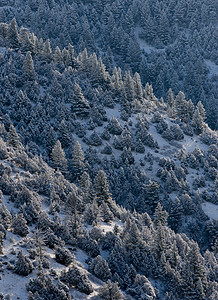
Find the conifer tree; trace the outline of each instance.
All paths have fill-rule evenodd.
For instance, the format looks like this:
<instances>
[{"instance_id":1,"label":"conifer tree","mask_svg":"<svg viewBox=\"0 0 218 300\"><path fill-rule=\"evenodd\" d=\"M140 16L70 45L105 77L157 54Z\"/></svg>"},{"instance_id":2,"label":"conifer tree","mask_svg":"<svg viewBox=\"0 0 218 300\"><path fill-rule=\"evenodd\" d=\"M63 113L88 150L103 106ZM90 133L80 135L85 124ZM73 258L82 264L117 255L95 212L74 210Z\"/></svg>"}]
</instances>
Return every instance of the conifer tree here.
<instances>
[{"instance_id":1,"label":"conifer tree","mask_svg":"<svg viewBox=\"0 0 218 300\"><path fill-rule=\"evenodd\" d=\"M8 38L10 45L14 48L18 48L19 46L19 36L17 26L16 20L14 17L9 26L8 33Z\"/></svg>"},{"instance_id":2,"label":"conifer tree","mask_svg":"<svg viewBox=\"0 0 218 300\"><path fill-rule=\"evenodd\" d=\"M84 168L84 155L83 151L79 142L77 141L74 147L73 146L72 163L72 175L74 178L78 178L82 173Z\"/></svg>"},{"instance_id":3,"label":"conifer tree","mask_svg":"<svg viewBox=\"0 0 218 300\"><path fill-rule=\"evenodd\" d=\"M62 148L60 141L58 140L54 146L52 150L51 156L52 160L52 164L55 169L59 168L61 172L66 173L67 169L67 159L66 161L64 150Z\"/></svg>"},{"instance_id":4,"label":"conifer tree","mask_svg":"<svg viewBox=\"0 0 218 300\"><path fill-rule=\"evenodd\" d=\"M174 97L172 89L170 88L167 95L167 102L168 106L172 108L174 105Z\"/></svg>"},{"instance_id":5,"label":"conifer tree","mask_svg":"<svg viewBox=\"0 0 218 300\"><path fill-rule=\"evenodd\" d=\"M67 147L71 144L72 140L72 136L68 129L66 124L65 121L66 120L62 120L60 125L58 129L59 133L59 139L61 143L64 148Z\"/></svg>"},{"instance_id":6,"label":"conifer tree","mask_svg":"<svg viewBox=\"0 0 218 300\"><path fill-rule=\"evenodd\" d=\"M90 107L88 102L84 97L82 93L82 91L78 83L75 82L74 84L73 93L73 97L71 101L72 105L71 108L72 112L79 116L83 117L87 117L89 114Z\"/></svg>"},{"instance_id":7,"label":"conifer tree","mask_svg":"<svg viewBox=\"0 0 218 300\"><path fill-rule=\"evenodd\" d=\"M19 140L19 137L14 126L11 124L9 128L8 135L8 141L9 145L13 146L15 148L19 148L21 144Z\"/></svg>"},{"instance_id":8,"label":"conifer tree","mask_svg":"<svg viewBox=\"0 0 218 300\"><path fill-rule=\"evenodd\" d=\"M12 226L14 233L20 235L21 237L25 237L29 232L29 227L28 229L27 223L22 213L19 213L14 220L12 224Z\"/></svg>"},{"instance_id":9,"label":"conifer tree","mask_svg":"<svg viewBox=\"0 0 218 300\"><path fill-rule=\"evenodd\" d=\"M130 226L129 231L128 229L127 235L125 239L125 243L128 249L130 249L141 248L139 247L143 244L142 243L140 236L140 232L136 224L135 223L131 223Z\"/></svg>"},{"instance_id":10,"label":"conifer tree","mask_svg":"<svg viewBox=\"0 0 218 300\"><path fill-rule=\"evenodd\" d=\"M50 41L51 40L47 39L44 44L43 47L42 56L43 54L43 59L49 63L51 61L52 57L52 51L50 43Z\"/></svg>"},{"instance_id":11,"label":"conifer tree","mask_svg":"<svg viewBox=\"0 0 218 300\"><path fill-rule=\"evenodd\" d=\"M202 117L200 113L198 108L196 108L195 112L194 112L192 121L192 125L196 134L198 134L198 135L202 133L204 128L204 122Z\"/></svg>"},{"instance_id":12,"label":"conifer tree","mask_svg":"<svg viewBox=\"0 0 218 300\"><path fill-rule=\"evenodd\" d=\"M30 80L30 81L35 80L36 75L35 73L33 60L32 58L31 53L32 52L28 51L25 58L23 66L24 76L25 79Z\"/></svg>"},{"instance_id":13,"label":"conifer tree","mask_svg":"<svg viewBox=\"0 0 218 300\"><path fill-rule=\"evenodd\" d=\"M100 205L103 201L108 202L110 199L109 186L107 181L107 177L104 171L102 170L100 170L97 174L94 180L94 184L96 196L97 203Z\"/></svg>"},{"instance_id":14,"label":"conifer tree","mask_svg":"<svg viewBox=\"0 0 218 300\"><path fill-rule=\"evenodd\" d=\"M201 101L199 101L196 107L198 110L201 117L204 122L206 118L206 113L203 105Z\"/></svg>"},{"instance_id":15,"label":"conifer tree","mask_svg":"<svg viewBox=\"0 0 218 300\"><path fill-rule=\"evenodd\" d=\"M17 258L18 258L16 262L15 263L14 272L20 275L25 276L29 275L32 271L33 270L33 266L31 262L27 257L23 255L22 251L21 250L18 254Z\"/></svg>"},{"instance_id":16,"label":"conifer tree","mask_svg":"<svg viewBox=\"0 0 218 300\"><path fill-rule=\"evenodd\" d=\"M161 206L160 202L159 202L155 210L154 215L154 224L157 226L160 222L163 226L167 226L167 222L168 214L165 210L164 212L162 205Z\"/></svg>"}]
</instances>

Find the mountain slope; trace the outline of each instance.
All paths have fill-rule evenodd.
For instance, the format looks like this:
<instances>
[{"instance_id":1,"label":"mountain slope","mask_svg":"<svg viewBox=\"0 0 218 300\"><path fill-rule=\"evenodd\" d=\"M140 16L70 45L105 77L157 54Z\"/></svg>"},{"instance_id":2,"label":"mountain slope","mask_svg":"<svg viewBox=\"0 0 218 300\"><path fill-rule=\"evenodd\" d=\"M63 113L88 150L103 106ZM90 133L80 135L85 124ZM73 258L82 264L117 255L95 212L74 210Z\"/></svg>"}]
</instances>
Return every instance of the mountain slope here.
<instances>
[{"instance_id":1,"label":"mountain slope","mask_svg":"<svg viewBox=\"0 0 218 300\"><path fill-rule=\"evenodd\" d=\"M155 96L151 85L142 86L139 74L122 73L120 69L114 68L113 75L108 74L101 60L94 54L89 56L85 50L76 56L71 45L61 51L60 48L52 49L48 40L44 42L24 29L18 31L15 19L9 24L2 23L0 27L1 43L1 100L0 152L1 166L0 188L3 194L1 208L2 282L2 292L12 294L13 287L8 287L8 279L26 275L19 290L11 297L28 297L24 281L28 284L29 299L47 299L52 295L58 299L85 299L94 298L106 299L111 290L115 299L213 299L216 295L217 221L205 214L209 202L217 208L217 133L205 125L205 111L200 101L196 106L180 92L176 97L169 91L167 104Z\"/></svg>"}]
</instances>

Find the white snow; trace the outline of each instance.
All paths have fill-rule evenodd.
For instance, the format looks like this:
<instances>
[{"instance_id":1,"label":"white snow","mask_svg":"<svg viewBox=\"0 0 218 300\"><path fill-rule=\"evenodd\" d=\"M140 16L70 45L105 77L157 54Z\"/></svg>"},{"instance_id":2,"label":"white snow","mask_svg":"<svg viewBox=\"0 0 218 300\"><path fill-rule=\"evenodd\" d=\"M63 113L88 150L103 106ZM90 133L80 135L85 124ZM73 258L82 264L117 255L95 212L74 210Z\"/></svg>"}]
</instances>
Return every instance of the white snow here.
<instances>
[{"instance_id":1,"label":"white snow","mask_svg":"<svg viewBox=\"0 0 218 300\"><path fill-rule=\"evenodd\" d=\"M7 48L5 47L0 47L0 53L4 55L7 50Z\"/></svg>"},{"instance_id":2,"label":"white snow","mask_svg":"<svg viewBox=\"0 0 218 300\"><path fill-rule=\"evenodd\" d=\"M213 62L210 60L206 60L205 58L205 62L210 72L211 77L213 75L214 75L218 76L218 65L217 65Z\"/></svg>"},{"instance_id":3,"label":"white snow","mask_svg":"<svg viewBox=\"0 0 218 300\"><path fill-rule=\"evenodd\" d=\"M144 40L139 37L140 32L141 34L142 28L138 27L136 27L135 32L135 34L137 38L139 45L142 51L143 49L144 51L144 52L149 54L154 51L155 52L162 52L166 50L164 49L158 49L152 46L147 44Z\"/></svg>"},{"instance_id":4,"label":"white snow","mask_svg":"<svg viewBox=\"0 0 218 300\"><path fill-rule=\"evenodd\" d=\"M218 205L208 202L204 202L203 204L202 202L202 208L206 215L208 215L209 218L214 220L218 220Z\"/></svg>"}]
</instances>

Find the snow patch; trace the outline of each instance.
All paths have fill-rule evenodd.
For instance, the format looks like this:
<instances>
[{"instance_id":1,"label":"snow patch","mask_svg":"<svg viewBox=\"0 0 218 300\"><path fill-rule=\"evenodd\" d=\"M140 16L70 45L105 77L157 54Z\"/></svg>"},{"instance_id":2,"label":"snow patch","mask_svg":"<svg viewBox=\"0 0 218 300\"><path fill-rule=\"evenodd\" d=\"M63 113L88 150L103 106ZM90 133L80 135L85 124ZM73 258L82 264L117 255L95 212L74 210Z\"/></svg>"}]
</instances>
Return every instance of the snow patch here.
<instances>
[{"instance_id":1,"label":"snow patch","mask_svg":"<svg viewBox=\"0 0 218 300\"><path fill-rule=\"evenodd\" d=\"M139 36L142 31L142 28L138 27L136 27L135 32L136 37L138 41L139 45L141 49L142 50L146 53L149 54L153 52L162 52L166 50L164 49L158 49L148 44L142 39Z\"/></svg>"},{"instance_id":2,"label":"snow patch","mask_svg":"<svg viewBox=\"0 0 218 300\"><path fill-rule=\"evenodd\" d=\"M209 70L211 76L216 75L214 76L218 76L218 65L211 61L212 60L206 60L205 58L205 62Z\"/></svg>"},{"instance_id":3,"label":"snow patch","mask_svg":"<svg viewBox=\"0 0 218 300\"><path fill-rule=\"evenodd\" d=\"M204 202L203 204L202 202L202 208L204 212L209 218L214 220L218 220L218 205L208 202Z\"/></svg>"}]
</instances>

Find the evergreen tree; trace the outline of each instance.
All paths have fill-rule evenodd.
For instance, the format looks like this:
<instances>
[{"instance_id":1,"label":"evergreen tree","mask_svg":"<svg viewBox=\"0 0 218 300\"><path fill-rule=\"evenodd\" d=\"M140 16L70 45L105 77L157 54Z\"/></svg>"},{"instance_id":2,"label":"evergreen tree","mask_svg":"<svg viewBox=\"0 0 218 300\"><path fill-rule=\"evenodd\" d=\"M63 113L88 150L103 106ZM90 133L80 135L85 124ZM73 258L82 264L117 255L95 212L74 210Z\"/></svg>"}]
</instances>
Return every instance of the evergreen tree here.
<instances>
[{"instance_id":1,"label":"evergreen tree","mask_svg":"<svg viewBox=\"0 0 218 300\"><path fill-rule=\"evenodd\" d=\"M19 36L17 26L16 20L14 17L9 26L8 33L8 38L10 45L14 48L18 48L19 46Z\"/></svg>"},{"instance_id":2,"label":"evergreen tree","mask_svg":"<svg viewBox=\"0 0 218 300\"><path fill-rule=\"evenodd\" d=\"M64 150L62 148L60 141L58 140L54 146L52 150L51 156L52 160L52 164L55 169L59 168L61 172L66 173L67 169L67 159L66 161Z\"/></svg>"},{"instance_id":3,"label":"evergreen tree","mask_svg":"<svg viewBox=\"0 0 218 300\"><path fill-rule=\"evenodd\" d=\"M71 101L72 105L71 108L72 112L79 116L83 117L87 117L89 114L90 107L87 100L84 97L82 93L82 91L79 85L75 82L74 84L73 93L73 97Z\"/></svg>"},{"instance_id":4,"label":"evergreen tree","mask_svg":"<svg viewBox=\"0 0 218 300\"><path fill-rule=\"evenodd\" d=\"M33 60L31 54L31 53L32 52L28 51L25 58L23 66L24 76L24 78L31 81L35 79L36 75L35 73Z\"/></svg>"},{"instance_id":5,"label":"evergreen tree","mask_svg":"<svg viewBox=\"0 0 218 300\"><path fill-rule=\"evenodd\" d=\"M167 95L167 103L169 107L173 108L174 104L174 97L172 89L170 88Z\"/></svg>"},{"instance_id":6,"label":"evergreen tree","mask_svg":"<svg viewBox=\"0 0 218 300\"><path fill-rule=\"evenodd\" d=\"M192 125L196 134L198 134L198 135L202 133L204 128L204 122L202 117L200 113L198 108L196 108L195 112L194 112L192 121Z\"/></svg>"},{"instance_id":7,"label":"evergreen tree","mask_svg":"<svg viewBox=\"0 0 218 300\"><path fill-rule=\"evenodd\" d=\"M107 300L108 299L119 300L123 300L124 298L124 297L120 289L119 288L117 283L112 283L108 280L107 284L106 284L102 287L99 290L99 296L103 299Z\"/></svg>"},{"instance_id":8,"label":"evergreen tree","mask_svg":"<svg viewBox=\"0 0 218 300\"><path fill-rule=\"evenodd\" d=\"M185 100L185 96L183 92L180 91L176 97L175 100L175 106L176 112L179 118L183 121L184 121L187 114L187 101Z\"/></svg>"},{"instance_id":9,"label":"evergreen tree","mask_svg":"<svg viewBox=\"0 0 218 300\"><path fill-rule=\"evenodd\" d=\"M207 290L208 285L205 268L202 262L203 260L199 251L199 249L196 243L192 243L190 248L185 258L185 261L183 265L182 274L182 288L183 292L187 299L205 299L205 293Z\"/></svg>"},{"instance_id":10,"label":"evergreen tree","mask_svg":"<svg viewBox=\"0 0 218 300\"><path fill-rule=\"evenodd\" d=\"M22 145L21 144L19 140L19 137L16 131L16 130L12 124L11 124L9 128L8 135L8 144L14 147L14 148L18 148Z\"/></svg>"},{"instance_id":11,"label":"evergreen tree","mask_svg":"<svg viewBox=\"0 0 218 300\"><path fill-rule=\"evenodd\" d=\"M52 58L52 51L50 43L50 41L51 40L47 39L44 44L43 46L42 55L43 59L47 62L49 62L47 63L51 62Z\"/></svg>"},{"instance_id":12,"label":"evergreen tree","mask_svg":"<svg viewBox=\"0 0 218 300\"><path fill-rule=\"evenodd\" d=\"M151 209L151 210L153 213L160 199L160 186L154 181L150 181L150 183L149 184L144 186L145 196L145 200L147 204Z\"/></svg>"},{"instance_id":13,"label":"evergreen tree","mask_svg":"<svg viewBox=\"0 0 218 300\"><path fill-rule=\"evenodd\" d=\"M199 101L196 107L199 112L200 115L203 121L205 121L206 117L206 113L203 105L201 101Z\"/></svg>"},{"instance_id":14,"label":"evergreen tree","mask_svg":"<svg viewBox=\"0 0 218 300\"><path fill-rule=\"evenodd\" d=\"M154 221L153 221L156 226L160 223L161 224L163 225L161 226L167 226L167 222L168 214L165 210L164 212L162 205L161 206L160 202L159 202L155 210L154 215Z\"/></svg>"},{"instance_id":15,"label":"evergreen tree","mask_svg":"<svg viewBox=\"0 0 218 300\"><path fill-rule=\"evenodd\" d=\"M136 224L135 223L131 223L130 227L127 233L127 235L125 239L125 243L128 249L132 249L139 248L142 246L142 242L140 237L140 233L138 228Z\"/></svg>"},{"instance_id":16,"label":"evergreen tree","mask_svg":"<svg viewBox=\"0 0 218 300\"><path fill-rule=\"evenodd\" d=\"M29 228L28 228L26 220L25 221L24 217L22 213L19 213L14 220L12 224L13 232L16 234L20 235L21 237L25 237L29 232Z\"/></svg>"},{"instance_id":17,"label":"evergreen tree","mask_svg":"<svg viewBox=\"0 0 218 300\"><path fill-rule=\"evenodd\" d=\"M89 265L89 270L97 277L104 281L106 281L111 278L111 273L107 262L99 255L92 261L92 262L90 266Z\"/></svg>"},{"instance_id":18,"label":"evergreen tree","mask_svg":"<svg viewBox=\"0 0 218 300\"><path fill-rule=\"evenodd\" d=\"M84 169L84 155L83 151L79 142L77 141L73 149L72 160L72 174L73 178L78 178L82 173Z\"/></svg>"},{"instance_id":19,"label":"evergreen tree","mask_svg":"<svg viewBox=\"0 0 218 300\"><path fill-rule=\"evenodd\" d=\"M109 186L107 181L107 177L104 171L102 170L100 170L97 174L94 180L94 184L96 196L96 199L99 205L103 202L108 202L110 199Z\"/></svg>"},{"instance_id":20,"label":"evergreen tree","mask_svg":"<svg viewBox=\"0 0 218 300\"><path fill-rule=\"evenodd\" d=\"M113 219L113 214L106 203L104 201L100 206L99 208L101 217L103 221L107 223L112 221Z\"/></svg>"},{"instance_id":21,"label":"evergreen tree","mask_svg":"<svg viewBox=\"0 0 218 300\"><path fill-rule=\"evenodd\" d=\"M62 120L60 125L58 129L59 133L59 136L58 136L61 143L64 148L69 146L72 142L72 135L67 127L67 126L64 120Z\"/></svg>"},{"instance_id":22,"label":"evergreen tree","mask_svg":"<svg viewBox=\"0 0 218 300\"><path fill-rule=\"evenodd\" d=\"M22 251L21 250L18 254L17 258L18 258L16 262L15 261L14 272L20 275L25 276L29 275L32 271L33 270L33 266L31 262L27 257L23 255Z\"/></svg>"}]
</instances>

